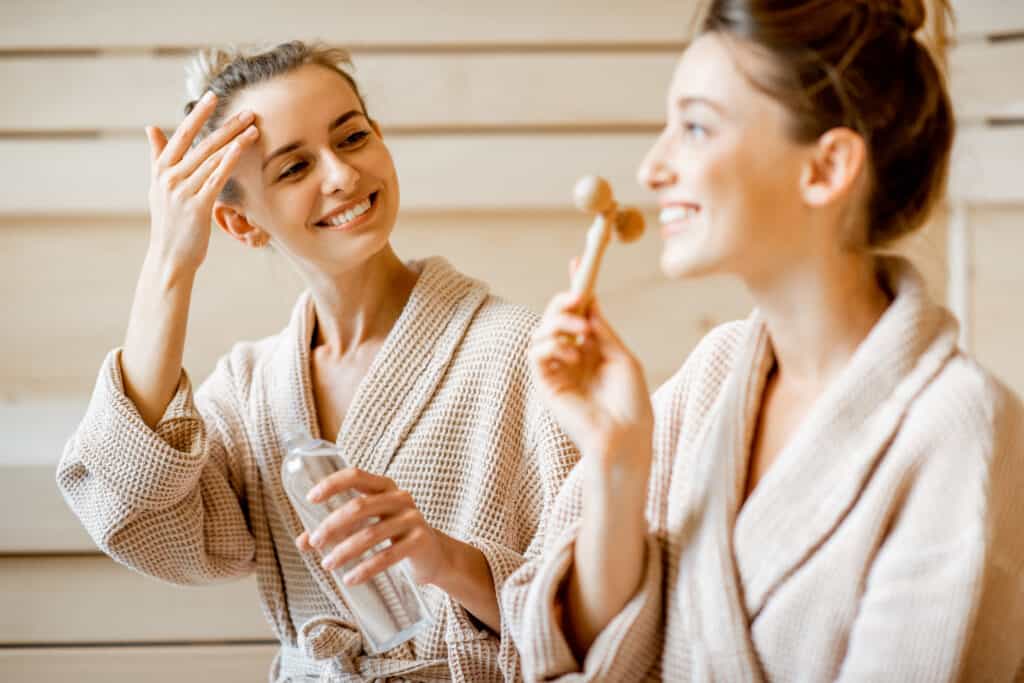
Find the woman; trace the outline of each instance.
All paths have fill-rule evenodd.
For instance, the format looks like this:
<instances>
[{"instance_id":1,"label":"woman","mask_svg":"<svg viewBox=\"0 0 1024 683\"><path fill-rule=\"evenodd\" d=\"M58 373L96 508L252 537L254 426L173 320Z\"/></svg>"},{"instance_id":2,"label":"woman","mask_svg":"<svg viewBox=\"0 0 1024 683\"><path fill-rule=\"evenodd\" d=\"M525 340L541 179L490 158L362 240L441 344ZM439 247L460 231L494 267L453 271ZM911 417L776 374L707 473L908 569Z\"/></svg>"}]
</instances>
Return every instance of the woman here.
<instances>
[{"instance_id":1,"label":"woman","mask_svg":"<svg viewBox=\"0 0 1024 683\"><path fill-rule=\"evenodd\" d=\"M957 348L957 325L930 297L917 271L904 259L878 255L877 249L919 227L943 191L954 127L949 99L939 69L914 34L926 20L922 0L714 0L699 36L682 55L668 93L668 124L640 168L640 180L660 197L663 244L661 267L672 278L727 272L745 282L757 305L749 319L714 329L650 402L639 365L595 306L581 316L578 301L566 293L552 299L530 351L546 403L583 454L559 501L550 530L559 537L548 554L513 574L502 593L528 680L807 681L845 680L1006 681L1024 673L1024 508L1024 414L1018 399Z\"/></svg>"},{"instance_id":2,"label":"woman","mask_svg":"<svg viewBox=\"0 0 1024 683\"><path fill-rule=\"evenodd\" d=\"M519 665L495 594L505 577L542 546L545 512L578 456L533 396L526 351L535 319L523 309L495 300L482 284L457 273L440 258L404 264L389 246L400 200L396 171L378 125L370 118L340 51L294 42L258 53L210 52L196 61L187 118L168 141L155 127L146 130L152 147L151 236L123 346L105 359L88 412L65 451L57 476L65 497L99 546L123 564L176 583L199 583L257 573L264 610L283 646L270 677L277 682L323 675L325 680L385 679L486 681L516 679ZM293 263L308 285L284 331L270 339L236 345L194 395L181 364L192 284L208 249L211 216L228 235L253 248L271 245ZM381 656L365 656L360 637L329 573L387 539L393 544L346 574L346 582L359 583L401 560L408 560L437 619L432 628ZM318 486L321 499L352 488L367 496L337 511L308 539L281 486L282 436L297 429L337 442L354 468L333 475Z\"/></svg>"}]
</instances>

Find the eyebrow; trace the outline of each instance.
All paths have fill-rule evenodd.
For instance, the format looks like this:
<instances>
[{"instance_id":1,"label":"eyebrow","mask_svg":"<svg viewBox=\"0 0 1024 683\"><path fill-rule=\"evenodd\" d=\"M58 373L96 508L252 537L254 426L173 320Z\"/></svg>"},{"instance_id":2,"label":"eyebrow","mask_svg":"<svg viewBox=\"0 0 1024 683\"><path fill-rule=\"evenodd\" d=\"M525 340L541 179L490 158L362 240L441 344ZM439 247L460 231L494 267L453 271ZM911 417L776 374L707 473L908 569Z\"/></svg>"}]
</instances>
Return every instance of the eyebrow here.
<instances>
[{"instance_id":1,"label":"eyebrow","mask_svg":"<svg viewBox=\"0 0 1024 683\"><path fill-rule=\"evenodd\" d=\"M278 157L296 150L303 146L304 142L302 140L289 143L277 149L264 159L261 169L265 169L269 163ZM355 116L366 116L361 110L350 110L334 120L328 128L329 133L342 125Z\"/></svg>"},{"instance_id":2,"label":"eyebrow","mask_svg":"<svg viewBox=\"0 0 1024 683\"><path fill-rule=\"evenodd\" d=\"M710 99L697 96L684 96L676 99L676 106L680 109L684 109L697 104L702 104L707 106L723 116L727 116L725 109L722 105Z\"/></svg>"}]
</instances>

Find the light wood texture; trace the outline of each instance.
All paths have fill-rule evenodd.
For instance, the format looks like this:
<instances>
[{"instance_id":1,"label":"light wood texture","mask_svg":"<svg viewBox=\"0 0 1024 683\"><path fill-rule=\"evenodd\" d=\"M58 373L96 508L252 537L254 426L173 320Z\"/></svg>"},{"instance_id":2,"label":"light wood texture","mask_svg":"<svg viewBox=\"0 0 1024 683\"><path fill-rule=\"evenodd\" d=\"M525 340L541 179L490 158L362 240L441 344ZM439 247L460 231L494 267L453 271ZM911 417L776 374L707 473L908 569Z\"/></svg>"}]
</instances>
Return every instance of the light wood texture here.
<instances>
[{"instance_id":1,"label":"light wood texture","mask_svg":"<svg viewBox=\"0 0 1024 683\"><path fill-rule=\"evenodd\" d=\"M974 204L1008 204L1024 202L1024 182L1021 172L1024 155L1024 126L969 127L960 131L954 151L950 185L950 200L968 202Z\"/></svg>"},{"instance_id":2,"label":"light wood texture","mask_svg":"<svg viewBox=\"0 0 1024 683\"><path fill-rule=\"evenodd\" d=\"M67 506L55 483L55 465L60 456L61 450L53 451L50 443L54 434L35 431L26 431L21 434L22 449L18 455L25 459L34 457L38 464L11 465L0 460L0 563L4 554L25 553L75 553L94 554L99 552L91 539ZM70 401L79 407L76 418L71 424L62 424L61 440L68 438L84 411L86 400ZM35 423L41 421L37 416L45 416L52 410L46 401L36 401L31 404L36 410L36 416L25 416ZM0 417L7 418L6 411L0 410ZM6 600L5 593L0 592L0 601Z\"/></svg>"},{"instance_id":3,"label":"light wood texture","mask_svg":"<svg viewBox=\"0 0 1024 683\"><path fill-rule=\"evenodd\" d=\"M210 586L184 587L163 583L125 568L107 557L106 556L0 557L0 643L81 643L264 640L274 639L261 611L254 577Z\"/></svg>"},{"instance_id":4,"label":"light wood texture","mask_svg":"<svg viewBox=\"0 0 1024 683\"><path fill-rule=\"evenodd\" d=\"M986 119L1024 121L1024 81L1017 80L1018 87L1014 87L1013 74L1019 74L1019 70L1024 67L1024 39L997 43L982 42L966 43L952 50L950 61L950 86L960 122L976 123Z\"/></svg>"},{"instance_id":5,"label":"light wood texture","mask_svg":"<svg viewBox=\"0 0 1024 683\"><path fill-rule=\"evenodd\" d=\"M355 53L355 76L365 96L370 113L388 130L412 130L485 128L659 126L664 120L664 93L680 50L645 52L588 52L466 53ZM55 57L21 56L0 59L0 80L7 88L6 104L0 111L0 130L41 133L72 130L141 131L144 125L159 125L170 130L181 120L185 98L183 82L185 56L115 55ZM630 96L608 97L609 90L628 88Z\"/></svg>"},{"instance_id":6,"label":"light wood texture","mask_svg":"<svg viewBox=\"0 0 1024 683\"><path fill-rule=\"evenodd\" d=\"M646 127L654 129L664 123L664 94L680 49L636 52L578 51L434 53L421 54L368 52L355 54L355 75L364 93L371 113L390 131L409 131L541 127L545 128ZM139 131L146 125L159 125L170 131L181 120L184 101L183 72L186 59L181 55L115 54L67 56L16 56L0 59L0 81L8 85L6 106L0 110L0 130L39 134L72 131ZM1005 86L1006 65L1024 63L1024 40L996 43L968 42L951 51L951 86L961 122L976 122L989 118L1024 118L1024 93ZM607 93L628 87L629 97L610 97Z\"/></svg>"},{"instance_id":7,"label":"light wood texture","mask_svg":"<svg viewBox=\"0 0 1024 683\"><path fill-rule=\"evenodd\" d=\"M585 0L521 0L510 3L473 2L465 0L439 0L427 3L410 0L382 0L371 4L299 2L286 6L270 3L210 2L183 0L173 3L127 3L116 0L92 0L86 4L70 0L54 0L42 4L31 0L6 0L4 10L5 20L0 26L0 48L12 49L180 46L318 38L347 45L374 46L516 45L527 46L619 44L682 43L697 3L674 0L639 0L629 5L627 21L618 3L596 3Z\"/></svg>"},{"instance_id":8,"label":"light wood texture","mask_svg":"<svg viewBox=\"0 0 1024 683\"><path fill-rule=\"evenodd\" d=\"M572 188L582 168L603 174L618 189L623 202L653 204L653 195L639 187L635 180L635 170L656 134L621 133L598 136L579 134L474 134L386 136L400 176L403 209L408 210L570 208ZM47 140L0 139L0 183L7 189L0 197L0 214L42 215L145 213L149 180L148 146L142 133L130 138Z\"/></svg>"},{"instance_id":9,"label":"light wood texture","mask_svg":"<svg viewBox=\"0 0 1024 683\"><path fill-rule=\"evenodd\" d=\"M1016 0L953 0L952 4L957 19L957 33L963 38L975 38L990 35L1008 36L1024 32L1024 4Z\"/></svg>"},{"instance_id":10,"label":"light wood texture","mask_svg":"<svg viewBox=\"0 0 1024 683\"><path fill-rule=\"evenodd\" d=\"M72 681L79 683L171 683L216 681L220 683L249 683L266 680L271 662L277 650L277 645L192 645L137 648L127 647L0 649L0 678L6 683L40 683L54 681Z\"/></svg>"},{"instance_id":11,"label":"light wood texture","mask_svg":"<svg viewBox=\"0 0 1024 683\"><path fill-rule=\"evenodd\" d=\"M993 371L1020 396L1024 396L1024 312L1022 297L1024 290L1024 269L1021 264L1024 251L1024 205L1016 207L973 209L969 216L973 254L972 283L972 334L973 352L985 367Z\"/></svg>"}]
</instances>

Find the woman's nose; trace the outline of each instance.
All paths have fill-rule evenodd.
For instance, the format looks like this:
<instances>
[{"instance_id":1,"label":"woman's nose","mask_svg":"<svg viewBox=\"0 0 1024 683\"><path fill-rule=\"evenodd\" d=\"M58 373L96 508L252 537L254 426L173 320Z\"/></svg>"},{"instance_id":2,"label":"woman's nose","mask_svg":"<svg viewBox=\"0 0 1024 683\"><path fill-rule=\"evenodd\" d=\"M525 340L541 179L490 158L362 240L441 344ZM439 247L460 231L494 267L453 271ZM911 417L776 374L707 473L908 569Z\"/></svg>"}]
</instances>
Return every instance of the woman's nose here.
<instances>
[{"instance_id":1,"label":"woman's nose","mask_svg":"<svg viewBox=\"0 0 1024 683\"><path fill-rule=\"evenodd\" d=\"M322 184L322 190L324 194L331 194L338 192L345 194L350 194L357 188L360 177L359 171L332 150L323 154L322 166L324 173Z\"/></svg>"},{"instance_id":2,"label":"woman's nose","mask_svg":"<svg viewBox=\"0 0 1024 683\"><path fill-rule=\"evenodd\" d=\"M663 133L655 142L644 158L637 172L637 180L641 185L653 190L657 190L674 183L676 179L676 174L667 157L668 147L667 135Z\"/></svg>"}]
</instances>

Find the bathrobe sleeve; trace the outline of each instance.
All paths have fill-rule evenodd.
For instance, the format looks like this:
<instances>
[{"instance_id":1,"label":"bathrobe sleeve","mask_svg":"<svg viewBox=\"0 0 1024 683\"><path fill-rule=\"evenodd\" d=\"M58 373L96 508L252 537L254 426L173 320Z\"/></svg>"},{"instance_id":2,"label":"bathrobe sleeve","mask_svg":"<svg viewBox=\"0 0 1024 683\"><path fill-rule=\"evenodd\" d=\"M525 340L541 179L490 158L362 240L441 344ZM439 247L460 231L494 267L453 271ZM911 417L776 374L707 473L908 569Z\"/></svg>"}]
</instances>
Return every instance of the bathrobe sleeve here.
<instances>
[{"instance_id":1,"label":"bathrobe sleeve","mask_svg":"<svg viewBox=\"0 0 1024 683\"><path fill-rule=\"evenodd\" d=\"M138 571L178 584L199 584L245 575L254 570L255 543L247 522L238 440L243 439L237 401L237 380L227 359L221 361L194 401L188 377L183 370L177 390L155 428L149 429L125 393L118 349L105 358L86 415L67 444L55 475L59 489L98 547L116 560Z\"/></svg>"}]
</instances>

